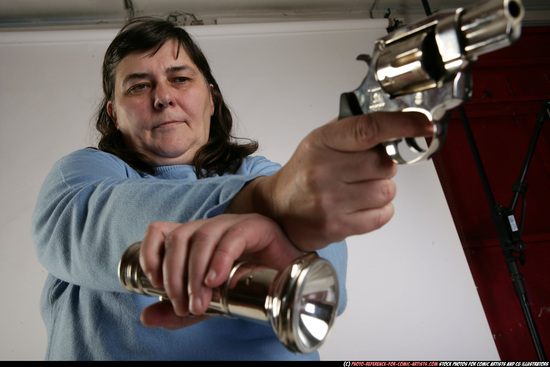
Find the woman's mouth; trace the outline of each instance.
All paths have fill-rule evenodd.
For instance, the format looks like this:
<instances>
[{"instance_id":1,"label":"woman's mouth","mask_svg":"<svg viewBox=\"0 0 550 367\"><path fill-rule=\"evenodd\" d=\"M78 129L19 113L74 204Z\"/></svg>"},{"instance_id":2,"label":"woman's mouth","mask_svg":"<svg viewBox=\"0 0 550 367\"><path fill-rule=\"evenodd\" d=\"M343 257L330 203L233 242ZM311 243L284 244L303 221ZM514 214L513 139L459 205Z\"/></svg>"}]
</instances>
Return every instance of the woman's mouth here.
<instances>
[{"instance_id":1,"label":"woman's mouth","mask_svg":"<svg viewBox=\"0 0 550 367\"><path fill-rule=\"evenodd\" d=\"M177 121L173 120L175 121L169 121L163 122L155 126L154 129L161 128L168 128L176 126L183 123L182 121Z\"/></svg>"}]
</instances>

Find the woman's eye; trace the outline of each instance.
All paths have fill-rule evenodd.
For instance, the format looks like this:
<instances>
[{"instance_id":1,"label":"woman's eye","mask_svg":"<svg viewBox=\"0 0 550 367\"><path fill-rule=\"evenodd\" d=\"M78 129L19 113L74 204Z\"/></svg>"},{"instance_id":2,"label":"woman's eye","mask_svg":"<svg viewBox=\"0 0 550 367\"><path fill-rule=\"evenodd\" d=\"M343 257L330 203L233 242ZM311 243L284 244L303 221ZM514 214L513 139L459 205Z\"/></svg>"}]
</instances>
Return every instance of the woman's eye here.
<instances>
[{"instance_id":1,"label":"woman's eye","mask_svg":"<svg viewBox=\"0 0 550 367\"><path fill-rule=\"evenodd\" d=\"M131 93L136 93L145 90L148 86L148 84L144 83L139 83L141 84L137 84L131 87L128 92Z\"/></svg>"},{"instance_id":2,"label":"woman's eye","mask_svg":"<svg viewBox=\"0 0 550 367\"><path fill-rule=\"evenodd\" d=\"M176 77L172 80L176 83L179 83L180 84L188 82L190 79L187 77Z\"/></svg>"}]
</instances>

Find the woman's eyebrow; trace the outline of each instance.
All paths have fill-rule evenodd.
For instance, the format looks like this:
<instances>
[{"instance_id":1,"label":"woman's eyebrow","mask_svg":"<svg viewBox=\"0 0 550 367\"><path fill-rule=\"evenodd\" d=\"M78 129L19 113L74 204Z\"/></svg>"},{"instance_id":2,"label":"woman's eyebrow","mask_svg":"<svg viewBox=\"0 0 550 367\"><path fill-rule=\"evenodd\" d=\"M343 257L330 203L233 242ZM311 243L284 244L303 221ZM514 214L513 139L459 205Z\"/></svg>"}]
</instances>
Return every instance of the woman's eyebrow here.
<instances>
[{"instance_id":1,"label":"woman's eyebrow","mask_svg":"<svg viewBox=\"0 0 550 367\"><path fill-rule=\"evenodd\" d=\"M122 85L126 85L135 80L141 80L149 78L150 74L146 73L132 73L124 78Z\"/></svg>"},{"instance_id":2,"label":"woman's eyebrow","mask_svg":"<svg viewBox=\"0 0 550 367\"><path fill-rule=\"evenodd\" d=\"M168 75L176 73L183 71L186 71L192 74L196 74L198 70L188 65L177 65L169 67L165 70L165 74ZM129 84L135 80L139 80L148 79L152 76L148 73L132 73L125 77L123 81L123 85Z\"/></svg>"},{"instance_id":3,"label":"woman's eyebrow","mask_svg":"<svg viewBox=\"0 0 550 367\"><path fill-rule=\"evenodd\" d=\"M193 67L189 65L176 65L178 66L173 66L166 69L165 72L167 74L172 74L177 73L182 71L186 71L190 72L194 74L196 73L196 69Z\"/></svg>"}]
</instances>

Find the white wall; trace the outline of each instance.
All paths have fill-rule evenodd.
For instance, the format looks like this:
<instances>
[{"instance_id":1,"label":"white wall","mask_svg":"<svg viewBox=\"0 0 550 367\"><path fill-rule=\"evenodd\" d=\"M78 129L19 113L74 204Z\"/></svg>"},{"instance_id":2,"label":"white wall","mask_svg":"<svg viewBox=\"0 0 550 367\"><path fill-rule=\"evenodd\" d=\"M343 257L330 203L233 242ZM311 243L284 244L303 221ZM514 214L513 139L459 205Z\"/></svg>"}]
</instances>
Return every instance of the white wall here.
<instances>
[{"instance_id":1,"label":"white wall","mask_svg":"<svg viewBox=\"0 0 550 367\"><path fill-rule=\"evenodd\" d=\"M321 358L337 360L495 360L499 358L432 162L401 168L397 176L398 192L395 218L380 231L349 239L348 308L344 315L337 320L330 338L321 350ZM37 308L46 272L36 260L30 234L30 217L42 181L55 161L73 150L94 144L93 115L100 98L100 67L104 51L116 30L0 33L0 155L2 171L0 178L0 288L3 294L0 301L0 360L43 359L47 337ZM346 21L248 25L201 26L188 29L198 38L209 59L223 91L236 116L239 135L258 139L262 147L260 153L282 163L288 159L302 137L314 128L337 116L340 93L355 90L366 73L366 64L354 60L358 54L371 52L374 40L385 34L385 23L378 21Z\"/></svg>"}]
</instances>

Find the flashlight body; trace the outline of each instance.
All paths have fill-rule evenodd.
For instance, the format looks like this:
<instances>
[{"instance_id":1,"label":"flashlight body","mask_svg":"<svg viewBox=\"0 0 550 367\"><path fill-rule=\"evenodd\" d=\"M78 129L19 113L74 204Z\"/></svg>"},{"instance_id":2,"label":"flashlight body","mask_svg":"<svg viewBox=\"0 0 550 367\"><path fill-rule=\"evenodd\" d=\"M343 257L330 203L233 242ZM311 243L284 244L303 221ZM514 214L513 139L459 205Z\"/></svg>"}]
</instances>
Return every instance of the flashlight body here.
<instances>
[{"instance_id":1,"label":"flashlight body","mask_svg":"<svg viewBox=\"0 0 550 367\"><path fill-rule=\"evenodd\" d=\"M268 322L266 306L269 302L269 296L273 291L272 286L278 272L276 270L245 263L238 263L233 267L225 286L214 289L212 299L205 314L213 316L242 317L263 322ZM127 249L119 264L119 280L126 290L148 296L157 297L163 301L170 301L164 289L154 287L141 269L139 262L139 252L141 243L137 242ZM228 291L231 286L231 292Z\"/></svg>"},{"instance_id":2,"label":"flashlight body","mask_svg":"<svg viewBox=\"0 0 550 367\"><path fill-rule=\"evenodd\" d=\"M446 134L446 118L452 109L469 100L472 92L471 67L480 55L508 46L519 38L524 11L521 0L484 0L469 7L441 12L410 26L400 28L376 41L372 55L360 55L357 59L365 61L369 64L369 71L362 83L355 91L342 94L340 104L340 118L379 111L414 111L424 113L434 125L434 134L430 140L429 146L425 147L415 139L407 138L384 143L387 152L397 164L409 164L428 159L440 149L444 142Z\"/></svg>"},{"instance_id":3,"label":"flashlight body","mask_svg":"<svg viewBox=\"0 0 550 367\"><path fill-rule=\"evenodd\" d=\"M337 311L339 294L337 273L329 261L321 258L314 252L297 259L282 271L246 262L241 262L234 265L226 282L221 287L214 289L212 298L205 314L213 316L223 316L233 318L241 318L270 325L283 345L295 353L309 353L319 348L326 339L332 327ZM119 263L118 273L119 279L124 288L131 292L158 298L163 301L169 301L164 288L154 288L140 267L139 254L141 243L137 242L130 246L123 255Z\"/></svg>"}]
</instances>

